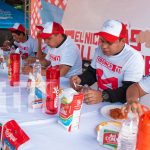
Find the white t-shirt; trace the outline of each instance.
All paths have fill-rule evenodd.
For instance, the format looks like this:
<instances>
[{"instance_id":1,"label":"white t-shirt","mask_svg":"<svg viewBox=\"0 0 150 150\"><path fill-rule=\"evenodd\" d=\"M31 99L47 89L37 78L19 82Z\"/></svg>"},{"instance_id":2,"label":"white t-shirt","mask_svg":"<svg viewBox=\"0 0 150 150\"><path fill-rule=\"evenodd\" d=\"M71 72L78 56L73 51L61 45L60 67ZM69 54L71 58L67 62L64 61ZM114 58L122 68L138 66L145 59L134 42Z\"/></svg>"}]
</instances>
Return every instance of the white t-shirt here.
<instances>
[{"instance_id":1,"label":"white t-shirt","mask_svg":"<svg viewBox=\"0 0 150 150\"><path fill-rule=\"evenodd\" d=\"M96 69L97 78L99 90L106 90L107 88L114 89L115 89L122 86L122 81L129 81L138 82L142 78L144 71L144 62L141 54L137 51L128 45L126 43L125 46L123 50L117 55L112 56L108 56L104 55L100 47L99 47L95 50L95 54L91 64L92 67Z\"/></svg>"},{"instance_id":2,"label":"white t-shirt","mask_svg":"<svg viewBox=\"0 0 150 150\"><path fill-rule=\"evenodd\" d=\"M50 48L47 44L43 43L42 42L41 48L42 52L46 54L48 53L48 51Z\"/></svg>"},{"instance_id":3,"label":"white t-shirt","mask_svg":"<svg viewBox=\"0 0 150 150\"><path fill-rule=\"evenodd\" d=\"M61 46L57 48L50 48L46 56L46 60L51 61L51 64L52 66L64 64L72 67L70 68L69 72L64 76L69 78L74 75L78 75L82 73L82 62L81 58L80 51L77 46L72 40L70 37L67 37L67 38Z\"/></svg>"},{"instance_id":4,"label":"white t-shirt","mask_svg":"<svg viewBox=\"0 0 150 150\"><path fill-rule=\"evenodd\" d=\"M37 45L37 40L34 39L30 36L28 36L28 40L25 42L24 43L20 42L19 43L15 42L13 43L17 46L18 46L19 49L21 54L23 54L27 53L29 57L30 56L35 56L35 52L37 52L38 44Z\"/></svg>"},{"instance_id":5,"label":"white t-shirt","mask_svg":"<svg viewBox=\"0 0 150 150\"><path fill-rule=\"evenodd\" d=\"M143 77L143 78L139 83L140 87L147 93L150 93L150 75L148 76Z\"/></svg>"}]
</instances>

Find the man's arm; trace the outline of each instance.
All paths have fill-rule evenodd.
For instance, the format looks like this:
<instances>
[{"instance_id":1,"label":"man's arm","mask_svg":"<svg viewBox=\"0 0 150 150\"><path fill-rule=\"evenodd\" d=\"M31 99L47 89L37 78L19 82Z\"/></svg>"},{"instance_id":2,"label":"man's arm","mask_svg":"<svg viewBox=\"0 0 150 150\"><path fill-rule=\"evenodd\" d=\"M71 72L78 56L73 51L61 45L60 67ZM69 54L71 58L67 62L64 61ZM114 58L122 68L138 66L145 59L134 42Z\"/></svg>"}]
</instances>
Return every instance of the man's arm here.
<instances>
[{"instance_id":1,"label":"man's arm","mask_svg":"<svg viewBox=\"0 0 150 150\"><path fill-rule=\"evenodd\" d=\"M65 65L63 64L59 66L60 70L60 75L61 77L66 75L67 74L71 67L72 66Z\"/></svg>"},{"instance_id":2,"label":"man's arm","mask_svg":"<svg viewBox=\"0 0 150 150\"><path fill-rule=\"evenodd\" d=\"M37 58L39 59L43 59L47 56L45 55L47 54L43 53L42 48L42 39L40 38L38 38L38 49L36 55Z\"/></svg>"},{"instance_id":3,"label":"man's arm","mask_svg":"<svg viewBox=\"0 0 150 150\"><path fill-rule=\"evenodd\" d=\"M41 44L42 46L42 39L38 37L38 48L37 52L36 57L39 58L42 56L42 49L41 51L42 47Z\"/></svg>"},{"instance_id":4,"label":"man's arm","mask_svg":"<svg viewBox=\"0 0 150 150\"><path fill-rule=\"evenodd\" d=\"M45 59L41 59L43 60L40 60L40 62L42 66L42 75L44 75L45 77L46 73L46 67L48 67L51 63L51 62ZM32 66L28 64L28 65L23 66L22 69L22 73L25 74L29 74L29 72L33 72L33 67Z\"/></svg>"},{"instance_id":5,"label":"man's arm","mask_svg":"<svg viewBox=\"0 0 150 150\"><path fill-rule=\"evenodd\" d=\"M138 99L139 98L142 96L145 96L143 95L148 94L140 87L139 83L135 83L131 85L127 90L127 95L126 93L127 100L127 104L122 107L122 111L124 115L126 112L130 112L131 111L137 115L138 115L140 116L143 112L143 110Z\"/></svg>"},{"instance_id":6,"label":"man's arm","mask_svg":"<svg viewBox=\"0 0 150 150\"><path fill-rule=\"evenodd\" d=\"M59 66L60 68L60 75L61 77L66 75L68 72L70 68L70 66L65 65L61 65ZM44 68L42 68L41 72L44 77L46 74L46 69Z\"/></svg>"},{"instance_id":7,"label":"man's arm","mask_svg":"<svg viewBox=\"0 0 150 150\"><path fill-rule=\"evenodd\" d=\"M90 66L89 66L85 72L82 73L84 74L79 75L80 80L81 78L81 83L79 84L83 85L86 84L91 85L95 83L97 81L96 76L96 69L95 69Z\"/></svg>"},{"instance_id":8,"label":"man's arm","mask_svg":"<svg viewBox=\"0 0 150 150\"><path fill-rule=\"evenodd\" d=\"M40 62L43 67L48 67L51 63L51 62L47 60L42 58L41 60L40 58Z\"/></svg>"},{"instance_id":9,"label":"man's arm","mask_svg":"<svg viewBox=\"0 0 150 150\"><path fill-rule=\"evenodd\" d=\"M129 102L135 102L139 100L137 99L145 95L146 93L140 86L138 83L135 83L131 85L127 90L127 95L126 93L127 101L127 102L131 103Z\"/></svg>"},{"instance_id":10,"label":"man's arm","mask_svg":"<svg viewBox=\"0 0 150 150\"><path fill-rule=\"evenodd\" d=\"M135 82L129 81L125 81L121 82L123 83L122 87L120 87L116 89L108 89L103 91L108 94L107 100L106 98L104 101L108 101L113 103L114 102L118 102L125 103L126 101L126 92L128 87L134 83Z\"/></svg>"}]
</instances>

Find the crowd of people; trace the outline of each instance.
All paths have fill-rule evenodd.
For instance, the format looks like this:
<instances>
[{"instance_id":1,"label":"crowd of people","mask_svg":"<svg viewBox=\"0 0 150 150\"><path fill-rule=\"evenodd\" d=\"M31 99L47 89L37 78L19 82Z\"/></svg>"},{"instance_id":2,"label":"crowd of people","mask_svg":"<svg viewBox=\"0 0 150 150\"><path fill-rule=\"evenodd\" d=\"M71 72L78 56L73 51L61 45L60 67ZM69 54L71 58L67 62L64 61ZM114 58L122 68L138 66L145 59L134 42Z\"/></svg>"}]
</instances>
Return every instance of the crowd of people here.
<instances>
[{"instance_id":1,"label":"crowd of people","mask_svg":"<svg viewBox=\"0 0 150 150\"><path fill-rule=\"evenodd\" d=\"M139 98L144 95L150 92L150 76L144 77L144 63L142 55L132 47L127 44L126 41L127 30L125 24L119 21L115 20L106 20L102 26L101 30L97 33L95 35L99 36L100 41L100 45L95 49L95 53L90 65L83 73L82 70L82 60L79 48L71 38L64 33L64 30L61 24L54 22L48 22L44 24L36 26L39 30L37 37L38 40L33 39L32 37L26 34L24 26L16 22L13 27L9 29L11 31L14 43L10 43L9 41L5 41L2 48L5 52L11 50L12 44L15 48L19 48L22 58L26 62L26 66L23 66L22 71L23 74L29 74L32 70L31 63L35 62L36 59L39 59L42 66L42 75L45 75L46 69L50 65L52 66L59 65L60 69L60 75L65 77L70 78L71 85L74 89L78 91L82 86L86 85L90 86L97 82L97 89L92 89L90 88L84 92L84 100L86 104L93 104L103 102L110 102L112 103L117 102L126 103L122 110L125 111L131 111L135 113L142 114L142 110L140 105ZM44 40L44 43L41 41Z\"/></svg>"}]
</instances>

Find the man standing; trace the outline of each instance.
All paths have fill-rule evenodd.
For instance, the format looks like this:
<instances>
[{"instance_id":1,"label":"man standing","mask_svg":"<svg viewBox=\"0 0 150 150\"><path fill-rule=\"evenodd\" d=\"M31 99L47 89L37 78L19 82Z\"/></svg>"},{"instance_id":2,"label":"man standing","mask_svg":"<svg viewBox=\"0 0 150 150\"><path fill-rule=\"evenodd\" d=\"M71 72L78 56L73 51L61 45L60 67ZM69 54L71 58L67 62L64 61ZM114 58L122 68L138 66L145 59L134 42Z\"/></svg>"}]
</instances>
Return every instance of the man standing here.
<instances>
[{"instance_id":1,"label":"man standing","mask_svg":"<svg viewBox=\"0 0 150 150\"><path fill-rule=\"evenodd\" d=\"M96 82L98 86L98 90L88 90L85 94L85 102L88 104L92 104L105 101L114 102L126 102L126 90L129 86L135 82L137 82L142 78L144 71L144 62L142 57L140 53L131 47L127 44L126 43L126 31L127 33L126 27L124 24L118 21L114 20L109 20L104 23L101 31L95 34L100 35L101 45L95 50L95 54L90 66L88 68L83 74L78 76L74 76L71 78L71 82L72 86L76 89L77 88L76 84L80 84L82 85L86 84L91 85Z\"/></svg>"}]
</instances>

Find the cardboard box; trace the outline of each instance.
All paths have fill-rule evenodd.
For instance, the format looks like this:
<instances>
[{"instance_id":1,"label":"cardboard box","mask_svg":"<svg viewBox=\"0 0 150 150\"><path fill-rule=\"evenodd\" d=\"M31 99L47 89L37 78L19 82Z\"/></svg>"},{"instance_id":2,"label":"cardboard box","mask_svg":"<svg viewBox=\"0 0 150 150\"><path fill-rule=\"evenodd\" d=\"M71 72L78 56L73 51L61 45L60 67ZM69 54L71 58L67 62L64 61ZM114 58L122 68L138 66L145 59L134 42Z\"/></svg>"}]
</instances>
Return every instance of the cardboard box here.
<instances>
[{"instance_id":1,"label":"cardboard box","mask_svg":"<svg viewBox=\"0 0 150 150\"><path fill-rule=\"evenodd\" d=\"M24 132L15 120L9 120L11 121L6 121L2 123L0 123L0 134L1 138L0 143L0 148L3 150L16 150L23 144L29 140L29 139L28 135Z\"/></svg>"},{"instance_id":2,"label":"cardboard box","mask_svg":"<svg viewBox=\"0 0 150 150\"><path fill-rule=\"evenodd\" d=\"M109 121L111 122L107 121L109 122L104 122L100 123L97 127L97 140L99 143L101 145L109 149L113 150L117 150L117 141L119 133L121 127L121 123L117 122L113 122Z\"/></svg>"},{"instance_id":3,"label":"cardboard box","mask_svg":"<svg viewBox=\"0 0 150 150\"><path fill-rule=\"evenodd\" d=\"M83 102L83 99L84 97L82 93L77 93L74 89L70 88L66 88L68 89L65 89L62 93L60 97L61 100L60 109L59 115L58 122L59 123L65 127L67 131L71 132L72 131L79 129L80 117L81 110Z\"/></svg>"}]
</instances>

